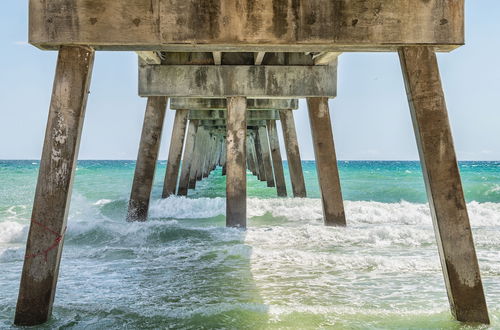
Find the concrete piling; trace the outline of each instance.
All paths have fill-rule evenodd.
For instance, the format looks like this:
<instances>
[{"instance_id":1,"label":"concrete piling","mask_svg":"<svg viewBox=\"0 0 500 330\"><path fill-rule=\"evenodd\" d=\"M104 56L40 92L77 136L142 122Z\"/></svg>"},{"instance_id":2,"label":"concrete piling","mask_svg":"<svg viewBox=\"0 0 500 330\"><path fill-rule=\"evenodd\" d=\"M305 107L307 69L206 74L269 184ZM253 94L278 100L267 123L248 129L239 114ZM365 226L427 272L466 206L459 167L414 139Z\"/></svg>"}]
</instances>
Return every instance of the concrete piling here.
<instances>
[{"instance_id":1,"label":"concrete piling","mask_svg":"<svg viewBox=\"0 0 500 330\"><path fill-rule=\"evenodd\" d=\"M227 154L227 161L226 197L227 201L226 208L226 225L229 227L237 227L246 228L246 132L247 128L246 119L246 97L229 97L227 100Z\"/></svg>"},{"instance_id":2,"label":"concrete piling","mask_svg":"<svg viewBox=\"0 0 500 330\"><path fill-rule=\"evenodd\" d=\"M267 130L265 126L260 126L258 129L259 142L262 154L262 159L267 183L267 187L275 187L275 184L272 164L269 145L268 136Z\"/></svg>"},{"instance_id":3,"label":"concrete piling","mask_svg":"<svg viewBox=\"0 0 500 330\"><path fill-rule=\"evenodd\" d=\"M405 47L400 49L399 53L408 99L425 181L444 277L452 312L457 320L467 322L490 323L475 249L454 147L436 56L432 47Z\"/></svg>"},{"instance_id":4,"label":"concrete piling","mask_svg":"<svg viewBox=\"0 0 500 330\"><path fill-rule=\"evenodd\" d=\"M267 126L269 138L269 142L271 153L273 163L274 175L277 191L277 195L280 197L286 197L287 193L282 160L276 124L275 120L267 120Z\"/></svg>"},{"instance_id":5,"label":"concrete piling","mask_svg":"<svg viewBox=\"0 0 500 330\"><path fill-rule=\"evenodd\" d=\"M167 102L167 97L149 97L147 103L137 159L127 217L127 221L146 221L148 212L151 193L161 139L162 132Z\"/></svg>"},{"instance_id":6,"label":"concrete piling","mask_svg":"<svg viewBox=\"0 0 500 330\"><path fill-rule=\"evenodd\" d=\"M14 323L19 326L32 326L44 323L50 318L56 289L72 188L91 77L94 59L94 51L86 47L70 47L62 46L59 51L48 120L42 154L30 225Z\"/></svg>"},{"instance_id":7,"label":"concrete piling","mask_svg":"<svg viewBox=\"0 0 500 330\"><path fill-rule=\"evenodd\" d=\"M188 129L182 162L181 175L180 175L178 191L177 194L181 196L187 196L188 191L189 187L189 175L191 167L193 162L195 145L195 140L196 134L198 127L198 120L190 120L189 122Z\"/></svg>"},{"instance_id":8,"label":"concrete piling","mask_svg":"<svg viewBox=\"0 0 500 330\"><path fill-rule=\"evenodd\" d=\"M306 191L298 142L293 114L292 110L280 110L279 113L283 132L290 176L291 177L292 187L294 197L306 197Z\"/></svg>"},{"instance_id":9,"label":"concrete piling","mask_svg":"<svg viewBox=\"0 0 500 330\"><path fill-rule=\"evenodd\" d=\"M172 195L176 192L178 178L184 141L186 130L188 115L188 110L184 109L176 111L172 133L171 137L165 177L163 190L162 194L162 198L166 198Z\"/></svg>"},{"instance_id":10,"label":"concrete piling","mask_svg":"<svg viewBox=\"0 0 500 330\"><path fill-rule=\"evenodd\" d=\"M308 98L307 100L311 130L314 148L318 178L322 199L324 222L326 226L345 226L346 222L338 169L328 104L328 98Z\"/></svg>"}]
</instances>

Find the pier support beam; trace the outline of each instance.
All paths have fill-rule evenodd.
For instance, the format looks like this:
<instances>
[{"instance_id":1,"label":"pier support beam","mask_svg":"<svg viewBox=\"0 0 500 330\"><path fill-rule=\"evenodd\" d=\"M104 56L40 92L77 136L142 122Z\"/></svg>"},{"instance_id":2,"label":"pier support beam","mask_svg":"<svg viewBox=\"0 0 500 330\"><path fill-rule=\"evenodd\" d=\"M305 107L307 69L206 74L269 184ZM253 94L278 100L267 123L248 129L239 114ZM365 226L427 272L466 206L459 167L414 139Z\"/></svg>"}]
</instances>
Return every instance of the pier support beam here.
<instances>
[{"instance_id":1,"label":"pier support beam","mask_svg":"<svg viewBox=\"0 0 500 330\"><path fill-rule=\"evenodd\" d=\"M269 137L269 142L271 153L273 163L274 175L277 191L277 195L280 197L286 197L287 193L282 160L280 148L278 135L276 126L276 122L273 120L268 120L267 124L267 128Z\"/></svg>"},{"instance_id":2,"label":"pier support beam","mask_svg":"<svg viewBox=\"0 0 500 330\"><path fill-rule=\"evenodd\" d=\"M148 97L141 137L132 188L127 217L127 221L146 221L149 207L150 198L159 150L167 102L167 97Z\"/></svg>"},{"instance_id":3,"label":"pier support beam","mask_svg":"<svg viewBox=\"0 0 500 330\"><path fill-rule=\"evenodd\" d=\"M332 128L330 118L328 102L328 98L307 98L309 116L315 155L319 184L322 197L322 202L324 221L325 225L330 226L345 226L346 222L336 155L335 151Z\"/></svg>"},{"instance_id":4,"label":"pier support beam","mask_svg":"<svg viewBox=\"0 0 500 330\"><path fill-rule=\"evenodd\" d=\"M189 173L192 165L194 153L196 132L197 132L198 124L197 120L190 120L189 122L185 145L184 150L182 163L181 174L179 181L179 185L177 194L181 196L186 196L189 188Z\"/></svg>"},{"instance_id":5,"label":"pier support beam","mask_svg":"<svg viewBox=\"0 0 500 330\"><path fill-rule=\"evenodd\" d=\"M442 266L452 313L457 320L465 322L476 322L488 324L489 320L478 263L460 177L439 71L436 56L432 47L404 47L399 50L399 54L419 152Z\"/></svg>"},{"instance_id":6,"label":"pier support beam","mask_svg":"<svg viewBox=\"0 0 500 330\"><path fill-rule=\"evenodd\" d=\"M85 47L61 47L59 53L42 154L26 250L14 323L20 326L32 326L44 323L50 318L55 294L61 256L74 176L91 77L95 51Z\"/></svg>"},{"instance_id":7,"label":"pier support beam","mask_svg":"<svg viewBox=\"0 0 500 330\"><path fill-rule=\"evenodd\" d=\"M246 106L247 102L245 97L229 97L227 100L228 109L227 110L227 143L226 164L227 168L226 193L227 202L226 205L226 225L229 227L239 227L246 228L246 135L247 126L246 121Z\"/></svg>"},{"instance_id":8,"label":"pier support beam","mask_svg":"<svg viewBox=\"0 0 500 330\"><path fill-rule=\"evenodd\" d=\"M289 169L294 197L306 197L306 191L298 143L294 120L293 113L291 110L281 110L279 111L286 151Z\"/></svg>"},{"instance_id":9,"label":"pier support beam","mask_svg":"<svg viewBox=\"0 0 500 330\"><path fill-rule=\"evenodd\" d=\"M268 134L265 126L260 126L258 129L259 135L258 133L262 155L263 165L265 173L267 183L267 187L275 187L272 163L271 158L268 138Z\"/></svg>"},{"instance_id":10,"label":"pier support beam","mask_svg":"<svg viewBox=\"0 0 500 330\"><path fill-rule=\"evenodd\" d=\"M189 111L185 109L176 110L176 111L171 138L165 178L163 190L162 194L162 198L166 198L172 195L176 192L178 178L182 152L186 130L187 122Z\"/></svg>"}]
</instances>

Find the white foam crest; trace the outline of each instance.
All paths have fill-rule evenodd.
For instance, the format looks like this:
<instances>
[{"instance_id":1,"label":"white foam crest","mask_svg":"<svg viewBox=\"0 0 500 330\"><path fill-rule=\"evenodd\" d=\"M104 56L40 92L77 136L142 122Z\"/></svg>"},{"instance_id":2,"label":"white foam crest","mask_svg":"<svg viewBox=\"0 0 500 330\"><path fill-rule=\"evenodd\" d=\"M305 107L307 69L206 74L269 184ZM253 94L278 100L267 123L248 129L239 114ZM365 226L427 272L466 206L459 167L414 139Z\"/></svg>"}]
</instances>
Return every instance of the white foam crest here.
<instances>
[{"instance_id":1,"label":"white foam crest","mask_svg":"<svg viewBox=\"0 0 500 330\"><path fill-rule=\"evenodd\" d=\"M470 220L472 226L479 227L500 226L500 203L494 203L488 202L484 203L474 202L476 201L467 204Z\"/></svg>"},{"instance_id":2,"label":"white foam crest","mask_svg":"<svg viewBox=\"0 0 500 330\"><path fill-rule=\"evenodd\" d=\"M307 251L296 249L277 249L271 250L258 247L254 247L251 254L252 262L252 272L256 277L263 276L279 276L280 274L285 278L296 275L300 275L309 272L316 274L323 273L329 276L332 272L359 271L387 272L392 273L402 273L413 272L434 273L440 270L439 260L437 254L430 257L414 256L393 256L368 255L363 253L355 254L342 254L330 252ZM305 279L306 282L311 279Z\"/></svg>"},{"instance_id":3,"label":"white foam crest","mask_svg":"<svg viewBox=\"0 0 500 330\"><path fill-rule=\"evenodd\" d=\"M247 201L248 213L248 217L262 216L268 213L275 217L284 217L290 221L311 220L318 220L322 218L321 199L297 198L279 198L267 199L249 198Z\"/></svg>"},{"instance_id":4,"label":"white foam crest","mask_svg":"<svg viewBox=\"0 0 500 330\"><path fill-rule=\"evenodd\" d=\"M183 219L206 218L214 217L216 216L225 214L225 199L220 197L216 198L198 198L194 199L176 196L172 196L165 199L156 200L151 203L149 215L153 218L172 218Z\"/></svg>"},{"instance_id":5,"label":"white foam crest","mask_svg":"<svg viewBox=\"0 0 500 330\"><path fill-rule=\"evenodd\" d=\"M19 243L24 241L27 234L28 229L27 225L16 222L10 221L4 221L0 223L0 243Z\"/></svg>"},{"instance_id":6,"label":"white foam crest","mask_svg":"<svg viewBox=\"0 0 500 330\"><path fill-rule=\"evenodd\" d=\"M432 229L419 228L412 226L392 226L388 225L367 227L350 227L346 228L332 227L326 227L321 224L315 225L306 224L295 228L289 226L259 227L249 229L246 238L252 245L265 246L272 246L278 244L283 247L305 246L309 249L326 249L357 246L373 247L402 246L416 247L424 245L434 244L435 240Z\"/></svg>"}]
</instances>

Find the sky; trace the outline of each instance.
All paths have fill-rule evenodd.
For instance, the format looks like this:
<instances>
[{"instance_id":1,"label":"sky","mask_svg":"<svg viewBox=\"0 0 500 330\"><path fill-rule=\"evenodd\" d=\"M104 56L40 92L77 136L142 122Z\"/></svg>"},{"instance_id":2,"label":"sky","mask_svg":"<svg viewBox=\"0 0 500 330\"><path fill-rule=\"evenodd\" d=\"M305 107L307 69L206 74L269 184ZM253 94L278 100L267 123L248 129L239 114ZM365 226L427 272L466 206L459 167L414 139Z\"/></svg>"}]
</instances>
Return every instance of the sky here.
<instances>
[{"instance_id":1,"label":"sky","mask_svg":"<svg viewBox=\"0 0 500 330\"><path fill-rule=\"evenodd\" d=\"M418 160L418 154L397 53L344 53L339 58L338 97L329 102L338 160ZM499 63L500 45L500 0L466 0L466 45L450 53L439 54L438 58L458 160L500 160L500 67ZM0 64L0 159L40 159L55 68L57 53L52 51L42 51L27 43L27 0L0 0ZM79 159L136 159L146 101L137 95L137 56L132 52L97 52L80 149ZM302 159L314 159L310 129L305 102L301 101L299 110L294 111ZM169 109L164 126L160 159L167 157L174 112ZM282 148L283 157L287 156Z\"/></svg>"}]
</instances>

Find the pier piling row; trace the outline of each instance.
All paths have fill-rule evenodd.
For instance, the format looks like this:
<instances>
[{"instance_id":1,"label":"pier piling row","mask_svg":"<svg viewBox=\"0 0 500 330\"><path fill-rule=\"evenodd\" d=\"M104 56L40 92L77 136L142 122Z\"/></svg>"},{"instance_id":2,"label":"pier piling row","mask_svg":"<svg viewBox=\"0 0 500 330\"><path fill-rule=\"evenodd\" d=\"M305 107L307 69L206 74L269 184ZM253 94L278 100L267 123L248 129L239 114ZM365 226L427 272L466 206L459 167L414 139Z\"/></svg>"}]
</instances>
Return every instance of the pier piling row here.
<instances>
[{"instance_id":1,"label":"pier piling row","mask_svg":"<svg viewBox=\"0 0 500 330\"><path fill-rule=\"evenodd\" d=\"M246 167L270 186L275 185L279 196L287 195L275 125L278 118L282 127L293 197L307 197L292 109L297 107L297 98L307 98L325 225L342 226L346 224L327 99L337 96L337 65L339 54L346 52L397 52L400 59L444 276L452 313L457 320L467 322L490 323L453 143L435 51L451 51L464 44L464 0L429 0L421 1L365 0L298 1L266 0L219 0L216 11L200 7L197 0L112 1L106 0L62 0L51 6L47 0L29 0L29 43L43 50L57 50L59 54L26 251L15 318L15 325L39 325L50 319L55 294L71 193L95 50L136 51L139 56L139 95L148 98L127 217L131 221L146 221L168 98L176 112L162 196L185 195L217 165L221 165L226 176L227 226L246 227Z\"/></svg>"}]
</instances>

